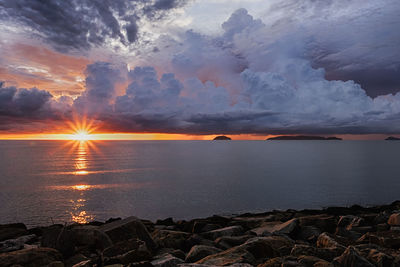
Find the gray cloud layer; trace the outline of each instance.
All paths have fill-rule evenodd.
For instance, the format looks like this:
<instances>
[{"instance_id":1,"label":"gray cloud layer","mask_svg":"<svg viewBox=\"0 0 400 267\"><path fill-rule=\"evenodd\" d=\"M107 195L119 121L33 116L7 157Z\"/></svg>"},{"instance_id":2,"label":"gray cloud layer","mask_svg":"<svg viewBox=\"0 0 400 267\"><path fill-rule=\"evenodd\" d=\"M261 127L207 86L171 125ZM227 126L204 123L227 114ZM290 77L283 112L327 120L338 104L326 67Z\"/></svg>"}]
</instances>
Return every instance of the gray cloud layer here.
<instances>
[{"instance_id":1,"label":"gray cloud layer","mask_svg":"<svg viewBox=\"0 0 400 267\"><path fill-rule=\"evenodd\" d=\"M218 133L262 133L266 134L293 133L337 134L342 133L400 133L400 93L370 98L360 85L352 81L326 80L327 70L318 67L318 62L314 59L325 60L319 57L311 57L310 53L317 54L316 41L310 40L306 31L296 28L278 26L271 31L271 26L253 18L245 9L239 9L222 25L224 31L220 36L211 37L188 30L178 41L165 36L157 41L158 52L155 57L147 59L155 66L144 65L136 67L129 71L109 63L98 62L88 66L86 72L86 91L74 101L65 99L58 101L35 89L31 90L39 100L32 103L39 103L34 110L41 110L47 106L66 117L73 111L93 117L110 129L129 132L166 132L199 134ZM20 107L17 100L18 92L25 92L24 89L7 88L3 86L0 91L0 103L7 107ZM123 95L116 96L116 84L126 79L129 83ZM396 59L386 61L393 66L397 65ZM165 69L167 73L157 73L156 69ZM23 117L25 112L20 112L13 116ZM2 111L4 116L10 116L6 111ZM328 52L329 59L335 55Z\"/></svg>"},{"instance_id":2,"label":"gray cloud layer","mask_svg":"<svg viewBox=\"0 0 400 267\"><path fill-rule=\"evenodd\" d=\"M28 28L36 35L53 44L57 50L66 51L73 49L80 50L86 50L94 46L100 46L104 44L113 42L119 45L128 46L137 40L140 30L138 26L138 21L144 17L150 19L157 19L163 16L166 12L183 4L187 0L83 0L71 0L67 1L61 0L42 1L28 0L0 0L0 19L8 22L13 21L23 27Z\"/></svg>"}]
</instances>

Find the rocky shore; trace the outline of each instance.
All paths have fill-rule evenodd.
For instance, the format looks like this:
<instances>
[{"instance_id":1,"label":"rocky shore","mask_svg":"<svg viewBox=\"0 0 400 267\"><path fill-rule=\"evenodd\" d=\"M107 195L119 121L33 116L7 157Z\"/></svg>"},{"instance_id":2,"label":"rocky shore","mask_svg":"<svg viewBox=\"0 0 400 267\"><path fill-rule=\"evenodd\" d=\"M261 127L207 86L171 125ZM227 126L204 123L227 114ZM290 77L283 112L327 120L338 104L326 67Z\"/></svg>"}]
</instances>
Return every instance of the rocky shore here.
<instances>
[{"instance_id":1,"label":"rocky shore","mask_svg":"<svg viewBox=\"0 0 400 267\"><path fill-rule=\"evenodd\" d=\"M178 266L182 267L223 266L234 266L238 267L253 266L265 267L274 266L400 266L400 200L388 205L365 208L360 206L344 207L332 207L320 210L297 210L275 211L258 214L246 214L231 216L215 216L187 221L174 221L170 218L153 222L132 217L121 219L111 219L105 222L92 222L88 224L58 225L28 229L21 223L0 225L0 266L72 266L76 267L93 266L152 266L161 267Z\"/></svg>"}]
</instances>

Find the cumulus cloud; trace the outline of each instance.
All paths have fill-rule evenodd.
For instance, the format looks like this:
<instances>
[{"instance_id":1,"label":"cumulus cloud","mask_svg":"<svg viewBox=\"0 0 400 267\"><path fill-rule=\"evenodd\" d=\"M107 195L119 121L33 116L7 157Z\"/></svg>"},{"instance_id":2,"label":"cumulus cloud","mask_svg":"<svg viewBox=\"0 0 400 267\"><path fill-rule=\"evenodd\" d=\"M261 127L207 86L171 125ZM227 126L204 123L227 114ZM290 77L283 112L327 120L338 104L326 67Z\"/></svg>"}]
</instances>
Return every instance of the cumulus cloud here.
<instances>
[{"instance_id":1,"label":"cumulus cloud","mask_svg":"<svg viewBox=\"0 0 400 267\"><path fill-rule=\"evenodd\" d=\"M106 44L116 48L123 46L129 46L139 38L140 32L138 24L142 19L154 20L162 18L169 11L184 4L187 0L108 0L104 1L94 0L77 0L65 1L61 0L49 1L11 0L0 0L0 20L8 23L12 22L16 24L29 29L37 36L38 36L54 45L56 49L63 51L76 50L87 50L93 47L102 46Z\"/></svg>"},{"instance_id":2,"label":"cumulus cloud","mask_svg":"<svg viewBox=\"0 0 400 267\"><path fill-rule=\"evenodd\" d=\"M85 91L75 100L68 99L64 101L48 98L44 103L33 101L33 107L46 106L49 101L54 103L49 106L54 110L72 110L92 116L110 130L129 132L156 132L202 134L219 133L243 133L276 134L290 133L327 134L352 133L356 134L371 133L400 133L400 93L371 98L356 81L327 80L327 70L317 65L314 59L310 57L310 37L302 31L287 30L283 31L271 31L271 26L253 17L244 9L239 9L222 25L223 31L219 36L209 36L192 31L188 31L180 36L179 41L165 35L157 41L158 52L156 57L143 57L143 65L128 69L104 62L97 62L87 66L86 72ZM18 92L26 92L21 89L10 89L2 88L0 94L2 101L11 107L20 106L16 101ZM116 84L124 80L128 83L123 94L117 94ZM35 89L31 89L33 94L40 99L45 98L46 94ZM290 23L282 20L281 24Z\"/></svg>"}]
</instances>

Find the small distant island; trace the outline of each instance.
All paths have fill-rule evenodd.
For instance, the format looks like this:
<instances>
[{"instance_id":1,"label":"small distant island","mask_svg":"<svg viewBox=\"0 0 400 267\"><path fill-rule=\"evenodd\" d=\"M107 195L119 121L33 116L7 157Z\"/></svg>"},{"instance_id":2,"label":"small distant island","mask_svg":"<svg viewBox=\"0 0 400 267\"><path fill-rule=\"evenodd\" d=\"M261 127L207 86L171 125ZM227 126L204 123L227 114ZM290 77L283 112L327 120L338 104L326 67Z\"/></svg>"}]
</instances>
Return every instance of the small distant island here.
<instances>
[{"instance_id":1,"label":"small distant island","mask_svg":"<svg viewBox=\"0 0 400 267\"><path fill-rule=\"evenodd\" d=\"M213 139L214 140L231 140L231 138L226 136L218 136Z\"/></svg>"},{"instance_id":2,"label":"small distant island","mask_svg":"<svg viewBox=\"0 0 400 267\"><path fill-rule=\"evenodd\" d=\"M385 140L391 141L395 141L400 140L400 138L391 136L387 137Z\"/></svg>"},{"instance_id":3,"label":"small distant island","mask_svg":"<svg viewBox=\"0 0 400 267\"><path fill-rule=\"evenodd\" d=\"M267 140L342 140L342 138L335 137L331 137L313 136L309 136L298 135L294 136L280 136L268 138Z\"/></svg>"}]
</instances>

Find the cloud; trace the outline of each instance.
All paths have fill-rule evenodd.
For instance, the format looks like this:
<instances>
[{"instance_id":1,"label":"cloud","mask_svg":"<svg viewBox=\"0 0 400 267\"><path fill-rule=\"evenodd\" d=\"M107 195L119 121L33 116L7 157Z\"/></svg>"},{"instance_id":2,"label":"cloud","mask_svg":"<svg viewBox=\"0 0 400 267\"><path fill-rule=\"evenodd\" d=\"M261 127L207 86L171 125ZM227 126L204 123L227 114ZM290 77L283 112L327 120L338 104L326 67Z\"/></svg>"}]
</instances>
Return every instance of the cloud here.
<instances>
[{"instance_id":1,"label":"cloud","mask_svg":"<svg viewBox=\"0 0 400 267\"><path fill-rule=\"evenodd\" d=\"M86 67L85 91L76 99L54 99L42 91L31 89L34 99L31 114L42 114L36 111L46 109L48 114L67 114L72 110L81 114L88 114L102 124L104 129L122 132L153 132L198 134L227 133L283 134L287 133L332 134L400 133L400 93L384 95L372 99L358 83L353 81L327 80L329 71L319 66L310 53L318 54L315 49L315 39L311 39L307 32L297 27L288 27L293 22L283 20L271 29L271 25L254 18L244 9L239 9L222 25L223 31L219 36L210 36L190 30L175 39L170 36L162 36L155 43L158 48L156 55L148 54L141 58L143 63L129 70L125 67L105 62L96 62ZM26 93L25 89L3 88L0 94L6 110L21 110L21 104L16 101L20 92ZM117 92L116 86L124 81L128 84L122 94ZM328 5L320 8L323 15L330 10ZM16 116L11 114L3 110L5 116ZM314 18L309 13L305 18ZM25 116L23 111L17 116Z\"/></svg>"},{"instance_id":2,"label":"cloud","mask_svg":"<svg viewBox=\"0 0 400 267\"><path fill-rule=\"evenodd\" d=\"M61 0L49 1L11 0L0 0L0 20L4 21L8 23L12 22L24 28L29 29L35 35L50 43L59 51L68 51L72 50L85 51L93 47L103 46L107 44L115 48L121 47L128 47L138 40L140 33L138 22L143 19L153 20L162 18L169 11L184 4L186 0L133 0L135 1L123 0L102 1L96 0L77 0L65 1Z\"/></svg>"}]
</instances>

